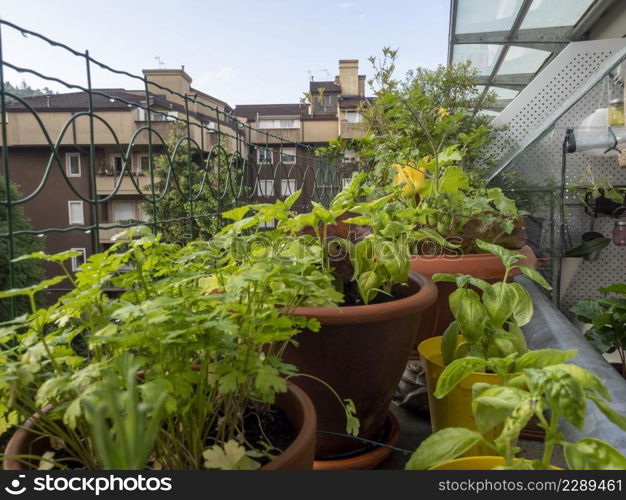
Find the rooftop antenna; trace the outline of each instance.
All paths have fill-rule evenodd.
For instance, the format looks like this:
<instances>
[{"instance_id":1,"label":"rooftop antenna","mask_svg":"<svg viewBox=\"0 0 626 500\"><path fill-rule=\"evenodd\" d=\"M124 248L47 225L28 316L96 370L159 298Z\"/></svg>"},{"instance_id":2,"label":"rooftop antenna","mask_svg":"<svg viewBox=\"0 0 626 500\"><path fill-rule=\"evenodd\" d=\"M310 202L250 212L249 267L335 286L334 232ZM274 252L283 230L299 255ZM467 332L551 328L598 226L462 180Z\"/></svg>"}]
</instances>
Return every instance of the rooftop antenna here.
<instances>
[{"instance_id":1,"label":"rooftop antenna","mask_svg":"<svg viewBox=\"0 0 626 500\"><path fill-rule=\"evenodd\" d=\"M313 74L311 70L307 70L307 72L306 72L308 76L310 81L313 81Z\"/></svg>"},{"instance_id":2,"label":"rooftop antenna","mask_svg":"<svg viewBox=\"0 0 626 500\"><path fill-rule=\"evenodd\" d=\"M154 57L158 64L159 69L164 69L162 68L166 65L165 64L160 57L160 56L157 55Z\"/></svg>"}]
</instances>

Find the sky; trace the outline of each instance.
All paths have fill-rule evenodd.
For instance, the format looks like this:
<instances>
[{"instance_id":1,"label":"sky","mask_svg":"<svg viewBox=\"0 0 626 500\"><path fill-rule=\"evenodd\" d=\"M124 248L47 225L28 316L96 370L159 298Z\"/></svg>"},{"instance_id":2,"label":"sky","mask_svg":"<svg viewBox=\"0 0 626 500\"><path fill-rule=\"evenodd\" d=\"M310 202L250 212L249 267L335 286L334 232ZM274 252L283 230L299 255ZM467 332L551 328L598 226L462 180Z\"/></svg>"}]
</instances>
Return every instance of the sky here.
<instances>
[{"instance_id":1,"label":"sky","mask_svg":"<svg viewBox=\"0 0 626 500\"><path fill-rule=\"evenodd\" d=\"M65 44L82 53L87 49L92 57L116 69L139 75L144 68L183 68L194 79L191 86L225 101L230 105L297 102L308 88L310 77L320 80L333 79L338 72L338 59L359 59L359 73L371 76L372 70L367 57L379 55L384 45L399 49L398 75L418 66L435 67L446 62L449 15L449 0L219 0L105 0L0 0L0 18ZM31 69L76 85L87 86L85 60L58 48L53 48L31 36L25 37L10 27L2 26L2 48L4 60L16 66ZM91 67L93 88L142 88L141 82ZM62 85L4 67L4 79L16 84L24 79L33 87L47 86L56 91L69 91Z\"/></svg>"}]
</instances>

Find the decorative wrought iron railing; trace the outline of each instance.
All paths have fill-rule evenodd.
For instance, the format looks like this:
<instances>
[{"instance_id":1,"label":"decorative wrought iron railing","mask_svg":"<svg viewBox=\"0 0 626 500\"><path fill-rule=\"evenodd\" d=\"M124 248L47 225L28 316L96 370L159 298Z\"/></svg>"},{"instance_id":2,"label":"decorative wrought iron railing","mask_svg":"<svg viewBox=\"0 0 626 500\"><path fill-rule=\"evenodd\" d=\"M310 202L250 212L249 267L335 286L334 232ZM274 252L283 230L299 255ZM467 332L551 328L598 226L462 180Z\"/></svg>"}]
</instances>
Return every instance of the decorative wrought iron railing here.
<instances>
[{"instance_id":1,"label":"decorative wrought iron railing","mask_svg":"<svg viewBox=\"0 0 626 500\"><path fill-rule=\"evenodd\" d=\"M86 256L105 247L112 234L132 225L148 223L157 233L177 228L173 234L184 239L202 237L222 226L222 211L240 204L284 198L297 189L303 189L296 208L304 209L313 201L324 202L332 198L351 175L357 165L318 155L314 146L289 140L282 134L259 130L237 118L227 106L216 105L198 93L182 93L141 76L115 68L69 46L5 20L0 20L0 48L1 170L4 196L0 200L0 245L6 256L6 287L15 287L17 280L13 260L22 254L17 239L44 237L49 251L73 248L85 249ZM6 36L9 32L27 37L82 62L86 86L70 82L61 66L55 76L38 70L21 59L19 64L4 58L4 52L15 36ZM8 69L27 78L41 79L72 94L73 104L54 105L59 95L24 98L8 90L5 79ZM94 87L92 74L96 70L135 82L140 90L103 89ZM25 227L16 227L17 213L24 210L31 223ZM124 207L123 216L111 212L114 203ZM68 223L62 223L58 211L63 211Z\"/></svg>"}]
</instances>

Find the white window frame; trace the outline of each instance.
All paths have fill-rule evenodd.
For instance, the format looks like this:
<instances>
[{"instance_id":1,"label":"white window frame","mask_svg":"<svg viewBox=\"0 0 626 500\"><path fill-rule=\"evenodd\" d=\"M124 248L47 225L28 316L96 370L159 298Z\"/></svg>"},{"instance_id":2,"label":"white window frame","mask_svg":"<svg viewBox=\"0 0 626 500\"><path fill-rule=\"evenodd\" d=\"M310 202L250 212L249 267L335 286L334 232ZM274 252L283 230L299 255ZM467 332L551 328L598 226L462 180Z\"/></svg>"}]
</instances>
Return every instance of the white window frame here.
<instances>
[{"instance_id":1,"label":"white window frame","mask_svg":"<svg viewBox=\"0 0 626 500\"><path fill-rule=\"evenodd\" d=\"M136 203L132 200L112 200L111 215L114 222L118 222L130 220L136 220ZM116 218L116 208L115 210L116 205L120 205L123 204L130 204L132 208L132 217L123 219L119 218Z\"/></svg>"},{"instance_id":2,"label":"white window frame","mask_svg":"<svg viewBox=\"0 0 626 500\"><path fill-rule=\"evenodd\" d=\"M297 182L295 178L288 178L286 179L281 179L280 192L281 197L287 197L296 192L297 190Z\"/></svg>"},{"instance_id":3,"label":"white window frame","mask_svg":"<svg viewBox=\"0 0 626 500\"><path fill-rule=\"evenodd\" d=\"M274 197L274 179L257 179L257 196L265 198ZM269 190L268 188L269 185Z\"/></svg>"},{"instance_id":4,"label":"white window frame","mask_svg":"<svg viewBox=\"0 0 626 500\"><path fill-rule=\"evenodd\" d=\"M148 160L148 167L149 167L150 154L138 154L137 157L137 164L135 168L135 172L139 174L142 173L146 173L150 170L148 168L144 171L142 164L142 158L147 158Z\"/></svg>"},{"instance_id":5,"label":"white window frame","mask_svg":"<svg viewBox=\"0 0 626 500\"><path fill-rule=\"evenodd\" d=\"M347 123L361 123L362 121L362 115L359 111L353 110L348 110L344 112L344 122ZM352 120L348 118L350 116L355 116L354 120Z\"/></svg>"},{"instance_id":6,"label":"white window frame","mask_svg":"<svg viewBox=\"0 0 626 500\"><path fill-rule=\"evenodd\" d=\"M75 256L71 257L71 267L73 272L75 272L79 270L79 266L82 265L77 263L77 258L78 257ZM72 248L69 250L74 251L81 252L83 255L83 263L86 261L86 249L84 248Z\"/></svg>"},{"instance_id":7,"label":"white window frame","mask_svg":"<svg viewBox=\"0 0 626 500\"><path fill-rule=\"evenodd\" d=\"M146 109L142 108L143 107L139 107L137 108L138 114L137 121L144 122L148 121L147 120L147 113Z\"/></svg>"},{"instance_id":8,"label":"white window frame","mask_svg":"<svg viewBox=\"0 0 626 500\"><path fill-rule=\"evenodd\" d=\"M115 175L120 174L124 164L124 159L123 155L117 154L116 153L110 155L111 161L111 167L114 174ZM115 160L115 158L120 158L120 163L121 163L119 173L116 169Z\"/></svg>"},{"instance_id":9,"label":"white window frame","mask_svg":"<svg viewBox=\"0 0 626 500\"><path fill-rule=\"evenodd\" d=\"M66 175L69 177L81 177L82 170L81 165L81 157L80 153L66 153ZM75 174L71 172L71 158L73 157L77 157L78 159L78 172L79 173Z\"/></svg>"},{"instance_id":10,"label":"white window frame","mask_svg":"<svg viewBox=\"0 0 626 500\"><path fill-rule=\"evenodd\" d=\"M72 225L80 225L84 224L84 212L83 201L79 200L69 200L68 203L68 216L69 224ZM72 218L72 205L79 205L80 207L81 213L81 217L79 221L73 221Z\"/></svg>"},{"instance_id":11,"label":"white window frame","mask_svg":"<svg viewBox=\"0 0 626 500\"><path fill-rule=\"evenodd\" d=\"M263 228L270 229L274 228L276 224L274 219L270 220L272 221L264 221L259 223L259 227Z\"/></svg>"},{"instance_id":12,"label":"white window frame","mask_svg":"<svg viewBox=\"0 0 626 500\"><path fill-rule=\"evenodd\" d=\"M273 163L273 149L269 148L261 148L257 149L257 163ZM262 151L269 152L269 161L266 159L261 160L261 152L264 152Z\"/></svg>"},{"instance_id":13,"label":"white window frame","mask_svg":"<svg viewBox=\"0 0 626 500\"><path fill-rule=\"evenodd\" d=\"M258 123L258 129L264 130L273 129L284 129L288 130L293 129L297 129L301 128L300 119L296 118L284 118L280 119L266 118L259 118Z\"/></svg>"},{"instance_id":14,"label":"white window frame","mask_svg":"<svg viewBox=\"0 0 626 500\"><path fill-rule=\"evenodd\" d=\"M352 179L351 175L350 177L342 177L341 182L341 188L344 189L349 185L352 180Z\"/></svg>"},{"instance_id":15,"label":"white window frame","mask_svg":"<svg viewBox=\"0 0 626 500\"><path fill-rule=\"evenodd\" d=\"M280 159L281 163L286 164L295 164L297 159L296 154L296 148L284 148L283 150L279 152L280 154ZM290 157L288 161L283 158L283 155L286 155Z\"/></svg>"}]
</instances>

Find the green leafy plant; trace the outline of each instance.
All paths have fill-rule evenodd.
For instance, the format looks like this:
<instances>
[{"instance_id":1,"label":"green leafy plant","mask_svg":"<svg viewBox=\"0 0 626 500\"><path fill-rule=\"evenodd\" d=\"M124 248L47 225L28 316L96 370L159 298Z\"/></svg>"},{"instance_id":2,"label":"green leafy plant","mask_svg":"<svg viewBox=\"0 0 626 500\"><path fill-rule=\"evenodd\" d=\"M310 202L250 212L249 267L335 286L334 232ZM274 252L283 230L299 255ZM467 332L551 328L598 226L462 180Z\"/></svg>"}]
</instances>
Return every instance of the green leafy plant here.
<instances>
[{"instance_id":1,"label":"green leafy plant","mask_svg":"<svg viewBox=\"0 0 626 500\"><path fill-rule=\"evenodd\" d=\"M281 247L316 259L316 271L332 276L337 293L344 298L343 305L368 304L380 297L391 297L393 286L406 284L408 280L410 249L421 241L428 239L450 246L437 232L428 228L416 229L411 220L418 216L419 208L390 203L393 193L367 202L365 198L372 192L366 185L367 173L357 173L346 187L326 207L314 202L311 212L296 214L290 210L300 194L300 190L283 201L279 200L274 204L261 204L239 207L223 215L235 221L223 229L219 238L225 238L230 248L241 246L243 241L256 241L262 247ZM271 222L276 224L275 230L261 231L260 223ZM231 252L232 262L242 262L249 255L239 255ZM250 240L249 231L254 231L255 237Z\"/></svg>"},{"instance_id":2,"label":"green leafy plant","mask_svg":"<svg viewBox=\"0 0 626 500\"><path fill-rule=\"evenodd\" d=\"M559 429L559 418L564 419L578 429L582 429L587 408L587 401L593 402L606 417L622 430L626 430L626 417L617 413L607 402L611 400L605 384L594 374L576 365L559 363L541 368L524 368L521 373L504 385L474 384L472 410L478 431L462 428L449 428L443 429L424 440L408 461L406 468L412 470L429 468L458 457L478 444L488 447L496 455L503 457L505 464L497 469L549 470L555 447L562 446L569 469L626 469L626 459L612 446L598 439L587 437L573 443L567 441ZM533 416L539 420L539 425L546 431L542 459L532 460L517 456L520 452L517 442L521 431ZM485 439L486 433L501 425L503 430L492 440ZM549 417L544 416L549 409Z\"/></svg>"},{"instance_id":3,"label":"green leafy plant","mask_svg":"<svg viewBox=\"0 0 626 500\"><path fill-rule=\"evenodd\" d=\"M580 321L591 324L591 328L585 332L585 337L600 354L617 352L619 356L622 376L626 377L626 283L616 283L600 289L603 297L595 299L582 299L570 309Z\"/></svg>"},{"instance_id":4,"label":"green leafy plant","mask_svg":"<svg viewBox=\"0 0 626 500\"><path fill-rule=\"evenodd\" d=\"M336 305L332 278L316 270L315 260L279 253L234 264L225 259L219 241L197 241L184 246L166 243L141 225L117 236L115 244L105 252L90 256L75 276L67 275L64 262L74 254L70 252L51 257L39 252L30 256L60 264L65 274L35 286L0 292L0 298L26 296L32 313L0 326L0 431L8 430L39 411L34 432L48 437L63 453L47 460L60 469L77 466L91 469L126 466L173 469L199 469L213 462L204 455L207 450L225 449L231 441L262 460L271 459L279 450L270 442L251 441L246 432L245 415L261 413L275 400L276 394L287 390L286 378L296 373L296 368L282 361L281 352L301 329L318 330L318 321L291 315L289 311L301 304ZM49 308L37 308L33 297L46 287L66 278L72 280L74 289ZM11 457L28 464L33 456ZM258 468L260 459L245 464ZM351 432L359 425L350 419ZM352 412L353 405L346 403L346 411Z\"/></svg>"},{"instance_id":5,"label":"green leafy plant","mask_svg":"<svg viewBox=\"0 0 626 500\"><path fill-rule=\"evenodd\" d=\"M374 178L380 186L391 182L394 171L389 167L394 163L406 164L428 154L433 160L438 171L440 153L455 145L463 155L462 168L480 177L480 172L475 169L476 160L485 156L480 150L491 139L493 131L488 118L476 113L491 103L495 97L490 93L482 97L476 86L477 71L465 63L439 67L434 70L419 68L408 73L404 79L397 79L395 75L398 51L385 46L380 58L370 57L375 75L369 82L376 98L371 105L362 110L364 126L368 132L367 138L362 142L359 154L374 161Z\"/></svg>"},{"instance_id":6,"label":"green leafy plant","mask_svg":"<svg viewBox=\"0 0 626 500\"><path fill-rule=\"evenodd\" d=\"M193 142L188 142L185 126L181 123L170 123L165 151L153 159L155 198L159 199L154 205L148 200L142 203L142 211L147 215L149 222L155 222L164 241L171 242L186 242L193 238L200 239L208 239L219 231L219 217L189 217L189 214L217 214L234 206L236 197L242 195L242 192L235 192L241 178L240 163L226 152L225 148L220 144L213 148L210 161ZM140 189L146 197L151 198L152 184L141 184Z\"/></svg>"},{"instance_id":7,"label":"green leafy plant","mask_svg":"<svg viewBox=\"0 0 626 500\"><path fill-rule=\"evenodd\" d=\"M40 262L27 262L23 261L14 264L14 287L24 287L38 283L44 278L44 268ZM42 250L44 242L42 238L27 234L12 235L13 241L14 255L23 255ZM9 276L9 238L0 237L0 290L10 289ZM32 226L29 220L25 215L23 205L13 205L11 209L12 223L12 231L19 231L32 230ZM0 182L0 199L5 200L10 199L14 201L22 197L16 185L11 184L9 191L3 178ZM14 315L18 316L30 311L30 305L26 299L20 297L15 299L14 306ZM8 209L3 205L0 209L0 233L8 234ZM12 318L10 301L0 301L0 321L8 320ZM38 294L35 298L38 305L43 303L43 294Z\"/></svg>"},{"instance_id":8,"label":"green leafy plant","mask_svg":"<svg viewBox=\"0 0 626 500\"><path fill-rule=\"evenodd\" d=\"M443 334L441 351L446 367L439 378L435 395L442 398L447 394L471 372L491 371L507 378L516 371L528 366L541 367L547 362L562 362L569 359L571 352L548 349L529 352L521 328L531 320L534 308L531 297L520 284L507 281L512 271L517 270L545 288L550 289L549 283L533 268L519 263L525 257L518 253L478 239L477 244L482 250L498 256L504 265L505 271L502 281L491 283L466 275L435 274L432 281L456 283L457 288L449 297L450 310L455 318Z\"/></svg>"},{"instance_id":9,"label":"green leafy plant","mask_svg":"<svg viewBox=\"0 0 626 500\"><path fill-rule=\"evenodd\" d=\"M349 147L357 152L362 163L367 162L372 170L371 181L377 197L394 190L394 184L403 186L401 195L407 203L420 207L420 217L410 221L417 225L433 229L459 246L464 253L477 253L476 239L480 239L512 249L520 249L526 241L523 216L524 212L518 210L514 201L504 195L499 188L486 188L480 165L489 165L490 159L484 155L485 146L492 138L494 130L489 124L488 118L476 113L491 103L493 95L480 93L476 86L476 71L465 63L429 70L420 68L409 73L403 81L395 78L397 51L386 47L381 58L370 58L376 73L371 83L377 99L362 111L367 134L364 138L332 144L328 149L336 154L339 147Z\"/></svg>"},{"instance_id":10,"label":"green leafy plant","mask_svg":"<svg viewBox=\"0 0 626 500\"><path fill-rule=\"evenodd\" d=\"M594 207L589 204L589 201L604 198L618 205L624 205L626 198L626 188L617 188L613 186L608 178L604 176L598 176L593 170L592 166L587 166L574 184L568 186L569 190L574 193L578 197L582 204L594 211Z\"/></svg>"}]
</instances>

